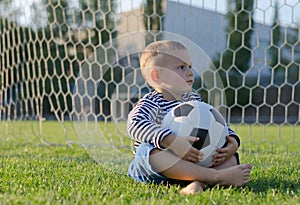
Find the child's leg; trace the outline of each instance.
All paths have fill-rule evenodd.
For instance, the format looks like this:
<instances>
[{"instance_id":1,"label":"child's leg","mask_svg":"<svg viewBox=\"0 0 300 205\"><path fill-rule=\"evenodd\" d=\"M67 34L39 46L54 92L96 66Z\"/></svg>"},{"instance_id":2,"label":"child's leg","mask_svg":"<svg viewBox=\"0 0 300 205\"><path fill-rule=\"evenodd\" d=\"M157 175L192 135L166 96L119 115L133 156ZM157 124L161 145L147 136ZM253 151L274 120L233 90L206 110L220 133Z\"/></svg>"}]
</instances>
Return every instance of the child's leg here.
<instances>
[{"instance_id":1,"label":"child's leg","mask_svg":"<svg viewBox=\"0 0 300 205\"><path fill-rule=\"evenodd\" d=\"M194 194L201 191L205 188L205 184L201 182L197 181L194 181L192 182L181 190L180 192L181 194L190 195Z\"/></svg>"},{"instance_id":2,"label":"child's leg","mask_svg":"<svg viewBox=\"0 0 300 205\"><path fill-rule=\"evenodd\" d=\"M155 149L151 151L150 159L150 163L153 169L158 172L169 178L180 180L185 180L198 181L207 183L211 185L216 185L216 184L224 186L241 186L249 182L249 178L251 167L252 166L248 164L238 165L220 170L217 170L213 168L208 168L202 167L194 163L180 159L180 158L168 151L162 151Z\"/></svg>"},{"instance_id":3,"label":"child's leg","mask_svg":"<svg viewBox=\"0 0 300 205\"><path fill-rule=\"evenodd\" d=\"M235 166L239 164L239 162L236 156L235 155L231 157L228 159L228 160L221 164L212 168L219 170L220 170L228 168Z\"/></svg>"},{"instance_id":4,"label":"child's leg","mask_svg":"<svg viewBox=\"0 0 300 205\"><path fill-rule=\"evenodd\" d=\"M187 186L183 188L180 192L181 194L190 195L194 194L205 189L206 186L205 183L197 181L193 181ZM219 170L229 168L235 166L239 164L239 161L238 156L233 156L226 161L220 165L212 168Z\"/></svg>"}]
</instances>

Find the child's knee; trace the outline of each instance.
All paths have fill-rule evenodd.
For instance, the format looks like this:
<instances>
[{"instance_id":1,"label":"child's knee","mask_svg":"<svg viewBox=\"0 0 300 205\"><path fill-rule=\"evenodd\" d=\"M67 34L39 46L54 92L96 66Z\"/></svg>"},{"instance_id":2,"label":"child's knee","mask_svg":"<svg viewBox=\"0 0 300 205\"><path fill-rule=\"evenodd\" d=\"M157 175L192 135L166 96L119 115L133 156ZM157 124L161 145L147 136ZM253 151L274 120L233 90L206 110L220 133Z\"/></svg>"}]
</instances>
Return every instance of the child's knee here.
<instances>
[{"instance_id":1,"label":"child's knee","mask_svg":"<svg viewBox=\"0 0 300 205\"><path fill-rule=\"evenodd\" d=\"M229 163L228 161L229 165L230 165L234 166L239 164L239 161L235 155L232 156L228 159Z\"/></svg>"},{"instance_id":2,"label":"child's knee","mask_svg":"<svg viewBox=\"0 0 300 205\"><path fill-rule=\"evenodd\" d=\"M150 155L156 154L162 151L156 148L154 149L153 149L150 151Z\"/></svg>"},{"instance_id":3,"label":"child's knee","mask_svg":"<svg viewBox=\"0 0 300 205\"><path fill-rule=\"evenodd\" d=\"M237 159L235 155L232 156L228 159L222 164L218 165L219 166L213 167L218 170L219 170L232 167L238 165L238 163Z\"/></svg>"}]
</instances>

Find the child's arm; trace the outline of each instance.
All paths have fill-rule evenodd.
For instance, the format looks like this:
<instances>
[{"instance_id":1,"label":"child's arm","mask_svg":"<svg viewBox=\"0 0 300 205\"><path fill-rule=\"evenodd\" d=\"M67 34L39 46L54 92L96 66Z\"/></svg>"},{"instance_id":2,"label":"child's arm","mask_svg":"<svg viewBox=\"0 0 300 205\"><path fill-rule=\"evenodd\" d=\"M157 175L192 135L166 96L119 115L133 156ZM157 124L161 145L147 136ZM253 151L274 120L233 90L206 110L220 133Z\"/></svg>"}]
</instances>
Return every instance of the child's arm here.
<instances>
[{"instance_id":1,"label":"child's arm","mask_svg":"<svg viewBox=\"0 0 300 205\"><path fill-rule=\"evenodd\" d=\"M237 152L238 148L240 145L240 139L232 129L228 126L228 130L229 136L226 137L226 141L225 145L221 148L216 150L216 153L213 158L214 165L217 166L223 163L233 155Z\"/></svg>"},{"instance_id":2,"label":"child's arm","mask_svg":"<svg viewBox=\"0 0 300 205\"><path fill-rule=\"evenodd\" d=\"M127 128L129 135L135 140L139 142L152 143L156 147L161 150L166 149L173 151L176 155L183 159L193 162L197 162L202 159L202 153L198 150L191 146L193 142L199 139L195 137L177 137L173 135L170 129L166 129L162 128L155 123L155 119L158 115L158 108L156 104L144 99L140 101L130 113L128 117Z\"/></svg>"},{"instance_id":3,"label":"child's arm","mask_svg":"<svg viewBox=\"0 0 300 205\"><path fill-rule=\"evenodd\" d=\"M236 141L236 137L230 136L226 136L226 145L224 148L220 148L216 150L216 154L215 154L213 159L214 165L215 166L217 166L223 163L236 153L238 149L239 145L237 139Z\"/></svg>"},{"instance_id":4,"label":"child's arm","mask_svg":"<svg viewBox=\"0 0 300 205\"><path fill-rule=\"evenodd\" d=\"M156 104L151 101L147 99L141 99L132 110L129 114L127 124L127 129L130 137L140 143L150 143L159 149L164 149L165 147L160 143L164 138L172 133L170 129L165 129L160 127L155 121L158 116L159 108Z\"/></svg>"},{"instance_id":5,"label":"child's arm","mask_svg":"<svg viewBox=\"0 0 300 205\"><path fill-rule=\"evenodd\" d=\"M172 134L171 134L167 136L162 140L161 144L168 149L173 151L176 155L185 160L193 162L197 162L201 160L204 154L197 149L193 147L192 146L192 142L199 140L199 138L190 136L184 137L182 136L178 137Z\"/></svg>"}]
</instances>

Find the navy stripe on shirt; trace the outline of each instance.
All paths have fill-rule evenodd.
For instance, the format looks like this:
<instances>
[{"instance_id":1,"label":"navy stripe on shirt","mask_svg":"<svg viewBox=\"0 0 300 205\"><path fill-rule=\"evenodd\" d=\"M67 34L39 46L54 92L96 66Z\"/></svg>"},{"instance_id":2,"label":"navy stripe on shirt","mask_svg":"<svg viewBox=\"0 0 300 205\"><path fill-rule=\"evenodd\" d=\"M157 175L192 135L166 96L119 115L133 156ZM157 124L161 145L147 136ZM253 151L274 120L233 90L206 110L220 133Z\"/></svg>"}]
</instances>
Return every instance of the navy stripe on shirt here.
<instances>
[{"instance_id":1,"label":"navy stripe on shirt","mask_svg":"<svg viewBox=\"0 0 300 205\"><path fill-rule=\"evenodd\" d=\"M202 101L201 97L195 93L191 92L185 93L182 97L182 101L175 100L171 101L167 101L163 98L162 94L155 91L152 92L147 94L140 100L138 102L129 114L128 118L127 127L128 132L131 138L135 140L134 145L136 149L142 142L155 144L153 145L160 149L165 149L160 144L161 140L168 135L172 133L171 129L167 129L160 127L162 121L165 115L174 107L183 102L194 100ZM232 129L228 127L228 131L230 136L234 137L240 146L240 142L239 138Z\"/></svg>"}]
</instances>

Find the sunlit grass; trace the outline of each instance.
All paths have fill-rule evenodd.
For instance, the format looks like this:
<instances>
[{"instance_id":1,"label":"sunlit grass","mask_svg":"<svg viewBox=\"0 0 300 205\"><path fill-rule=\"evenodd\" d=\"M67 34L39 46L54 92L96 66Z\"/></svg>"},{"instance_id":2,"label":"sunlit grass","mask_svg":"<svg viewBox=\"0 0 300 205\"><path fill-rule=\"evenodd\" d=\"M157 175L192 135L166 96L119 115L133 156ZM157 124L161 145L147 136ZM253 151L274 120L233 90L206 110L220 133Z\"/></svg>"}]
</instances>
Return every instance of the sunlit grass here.
<instances>
[{"instance_id":1,"label":"sunlit grass","mask_svg":"<svg viewBox=\"0 0 300 205\"><path fill-rule=\"evenodd\" d=\"M244 187L223 189L215 187L193 196L182 196L179 192L181 188L177 186L149 185L136 183L126 175L127 165L121 161L122 171L120 171L118 166L113 164L118 160L124 159L125 150L114 156L116 161L108 161L111 159L101 158L96 162L89 152L92 148L99 156L107 156L110 151L109 146L112 141L120 141L120 136L127 138L121 128L117 129L113 122L106 125L101 123L85 125L66 122L63 126L56 122L43 122L42 135L46 141L60 146L52 146L43 143L39 134L40 127L31 122L24 122L12 125L8 123L4 126L2 121L2 129L0 149L0 204L279 204L300 204L300 166L299 143L299 127L285 126L281 127L280 136L278 136L278 126L269 126L266 130L261 126L250 126L246 125L238 126L233 125L232 128L236 130L243 142L240 153L242 163L251 163L253 167L251 175L251 182ZM95 140L100 146L87 146L83 148L79 143L85 139ZM89 133L90 137L80 139L75 135L76 130L80 130L81 135ZM125 144L124 149L128 149L130 140L116 143L118 148ZM108 145L103 150L100 145ZM72 142L67 145L66 140ZM101 130L101 135L96 131ZM20 134L27 131L26 135ZM288 145L288 149L282 148ZM127 157L132 155L125 153ZM291 137L294 133L295 138Z\"/></svg>"}]
</instances>

